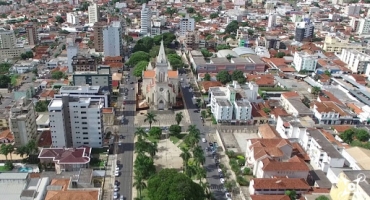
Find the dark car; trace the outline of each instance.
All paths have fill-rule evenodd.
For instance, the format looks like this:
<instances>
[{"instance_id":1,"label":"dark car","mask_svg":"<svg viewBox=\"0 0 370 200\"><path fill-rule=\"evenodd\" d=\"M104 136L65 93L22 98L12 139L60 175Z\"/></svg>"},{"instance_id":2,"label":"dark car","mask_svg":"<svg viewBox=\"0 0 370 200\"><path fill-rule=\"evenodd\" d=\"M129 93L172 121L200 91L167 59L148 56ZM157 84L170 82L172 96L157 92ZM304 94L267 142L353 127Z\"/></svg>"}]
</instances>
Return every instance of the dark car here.
<instances>
[{"instance_id":1,"label":"dark car","mask_svg":"<svg viewBox=\"0 0 370 200\"><path fill-rule=\"evenodd\" d=\"M220 173L219 176L220 178L224 178L224 177L223 173Z\"/></svg>"},{"instance_id":2,"label":"dark car","mask_svg":"<svg viewBox=\"0 0 370 200\"><path fill-rule=\"evenodd\" d=\"M115 180L115 185L119 186L118 185L121 183L117 180Z\"/></svg>"},{"instance_id":3,"label":"dark car","mask_svg":"<svg viewBox=\"0 0 370 200\"><path fill-rule=\"evenodd\" d=\"M129 83L132 84L134 84L134 82Z\"/></svg>"},{"instance_id":4,"label":"dark car","mask_svg":"<svg viewBox=\"0 0 370 200\"><path fill-rule=\"evenodd\" d=\"M199 110L194 110L194 113L199 113Z\"/></svg>"},{"instance_id":5,"label":"dark car","mask_svg":"<svg viewBox=\"0 0 370 200\"><path fill-rule=\"evenodd\" d=\"M214 144L210 142L209 145L210 146L212 147L213 145Z\"/></svg>"}]
</instances>

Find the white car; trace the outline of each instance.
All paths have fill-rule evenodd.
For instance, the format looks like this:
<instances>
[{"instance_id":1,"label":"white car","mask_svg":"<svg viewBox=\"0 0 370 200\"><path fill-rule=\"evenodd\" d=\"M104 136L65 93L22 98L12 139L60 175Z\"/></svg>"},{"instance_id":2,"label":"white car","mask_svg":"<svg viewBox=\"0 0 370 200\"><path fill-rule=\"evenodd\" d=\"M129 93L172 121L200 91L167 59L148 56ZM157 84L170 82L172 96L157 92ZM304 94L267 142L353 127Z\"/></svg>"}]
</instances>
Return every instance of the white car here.
<instances>
[{"instance_id":1,"label":"white car","mask_svg":"<svg viewBox=\"0 0 370 200\"><path fill-rule=\"evenodd\" d=\"M221 173L222 171L222 169L220 168L218 168L218 172Z\"/></svg>"},{"instance_id":2,"label":"white car","mask_svg":"<svg viewBox=\"0 0 370 200\"><path fill-rule=\"evenodd\" d=\"M124 198L121 194L120 199L120 200L124 200Z\"/></svg>"},{"instance_id":3,"label":"white car","mask_svg":"<svg viewBox=\"0 0 370 200\"><path fill-rule=\"evenodd\" d=\"M119 172L117 170L115 173L116 178L117 177L119 176Z\"/></svg>"},{"instance_id":4,"label":"white car","mask_svg":"<svg viewBox=\"0 0 370 200\"><path fill-rule=\"evenodd\" d=\"M220 181L223 185L225 181L225 179L224 178L220 178Z\"/></svg>"},{"instance_id":5,"label":"white car","mask_svg":"<svg viewBox=\"0 0 370 200\"><path fill-rule=\"evenodd\" d=\"M227 192L226 191L225 196L227 199L231 199L231 194Z\"/></svg>"},{"instance_id":6,"label":"white car","mask_svg":"<svg viewBox=\"0 0 370 200\"><path fill-rule=\"evenodd\" d=\"M114 194L113 198L116 199L118 198L118 193L116 192L114 192Z\"/></svg>"},{"instance_id":7,"label":"white car","mask_svg":"<svg viewBox=\"0 0 370 200\"><path fill-rule=\"evenodd\" d=\"M118 187L114 187L114 192L116 192L120 189Z\"/></svg>"},{"instance_id":8,"label":"white car","mask_svg":"<svg viewBox=\"0 0 370 200\"><path fill-rule=\"evenodd\" d=\"M116 166L115 170L118 171L120 170L118 166Z\"/></svg>"},{"instance_id":9,"label":"white car","mask_svg":"<svg viewBox=\"0 0 370 200\"><path fill-rule=\"evenodd\" d=\"M207 142L205 138L202 138L202 142L205 143Z\"/></svg>"}]
</instances>

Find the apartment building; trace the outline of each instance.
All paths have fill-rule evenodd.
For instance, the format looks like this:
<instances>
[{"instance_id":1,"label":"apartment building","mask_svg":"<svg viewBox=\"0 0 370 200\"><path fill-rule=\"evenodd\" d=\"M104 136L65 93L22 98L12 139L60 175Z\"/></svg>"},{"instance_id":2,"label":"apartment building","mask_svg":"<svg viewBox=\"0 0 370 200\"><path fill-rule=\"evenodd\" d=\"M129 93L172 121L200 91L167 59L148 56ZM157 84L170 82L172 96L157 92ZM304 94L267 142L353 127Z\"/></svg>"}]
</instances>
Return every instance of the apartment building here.
<instances>
[{"instance_id":1,"label":"apartment building","mask_svg":"<svg viewBox=\"0 0 370 200\"><path fill-rule=\"evenodd\" d=\"M179 35L181 36L185 36L187 32L193 32L195 29L195 22L194 18L191 18L188 13L186 16L181 19L180 18L179 27Z\"/></svg>"},{"instance_id":2,"label":"apartment building","mask_svg":"<svg viewBox=\"0 0 370 200\"><path fill-rule=\"evenodd\" d=\"M345 62L347 64L347 68L348 68L353 71L352 72L356 73L360 73L362 74L366 72L368 64L370 64L370 56L357 50L351 49L342 49L342 51L340 57L341 61Z\"/></svg>"},{"instance_id":3,"label":"apartment building","mask_svg":"<svg viewBox=\"0 0 370 200\"><path fill-rule=\"evenodd\" d=\"M0 58L4 58L3 59L7 58L20 57L21 54L25 52L25 49L23 48L16 47L16 38L13 30L7 30L3 28L0 28Z\"/></svg>"},{"instance_id":4,"label":"apartment building","mask_svg":"<svg viewBox=\"0 0 370 200\"><path fill-rule=\"evenodd\" d=\"M291 114L296 117L313 116L313 112L303 104L299 95L297 92L286 92L281 95L281 104L288 113Z\"/></svg>"},{"instance_id":5,"label":"apartment building","mask_svg":"<svg viewBox=\"0 0 370 200\"><path fill-rule=\"evenodd\" d=\"M84 97L75 97L65 94L59 99L53 99L48 106L50 123L50 128L52 140L52 147L77 147L84 145L94 148L98 148L102 147L104 130L103 126L101 109L104 107L104 102L100 99L95 99Z\"/></svg>"},{"instance_id":6,"label":"apartment building","mask_svg":"<svg viewBox=\"0 0 370 200\"><path fill-rule=\"evenodd\" d=\"M37 127L36 123L37 115L32 100L23 97L14 104L10 109L9 121L10 129L14 136L15 144L13 144L17 147L27 144L31 139L36 139L37 133Z\"/></svg>"},{"instance_id":7,"label":"apartment building","mask_svg":"<svg viewBox=\"0 0 370 200\"><path fill-rule=\"evenodd\" d=\"M94 47L96 52L104 52L104 45L103 34L103 30L107 24L105 23L107 22L96 22L93 27L94 31Z\"/></svg>"},{"instance_id":8,"label":"apartment building","mask_svg":"<svg viewBox=\"0 0 370 200\"><path fill-rule=\"evenodd\" d=\"M110 103L110 92L107 90L105 90L99 86L88 86L84 85L86 86L61 86L59 94L54 94L54 99L61 99L64 95L68 95L72 97L81 97L90 98L96 101L103 101L104 105L104 107L109 107Z\"/></svg>"},{"instance_id":9,"label":"apartment building","mask_svg":"<svg viewBox=\"0 0 370 200\"><path fill-rule=\"evenodd\" d=\"M97 4L95 3L91 4L93 5L88 6L88 16L89 24L93 24L99 21L100 16L100 12Z\"/></svg>"},{"instance_id":10,"label":"apartment building","mask_svg":"<svg viewBox=\"0 0 370 200\"><path fill-rule=\"evenodd\" d=\"M358 124L359 122L359 118L357 118L356 114L352 112L346 107L344 105L340 105L334 102L330 101L325 101L323 102L314 102L311 106L311 110L313 111L315 119L318 123L319 124L333 125L348 124Z\"/></svg>"},{"instance_id":11,"label":"apartment building","mask_svg":"<svg viewBox=\"0 0 370 200\"><path fill-rule=\"evenodd\" d=\"M325 38L325 40L323 46L323 50L327 52L330 52L341 53L343 49L353 49L362 52L366 49L366 46L364 46L360 43L356 43L352 42L349 41L349 38L345 37L338 36L334 35L327 35Z\"/></svg>"},{"instance_id":12,"label":"apartment building","mask_svg":"<svg viewBox=\"0 0 370 200\"><path fill-rule=\"evenodd\" d=\"M108 56L113 57L118 56L122 56L123 51L122 38L122 31L121 22L119 21L114 21L108 25L103 28L103 44L104 56Z\"/></svg>"},{"instance_id":13,"label":"apartment building","mask_svg":"<svg viewBox=\"0 0 370 200\"><path fill-rule=\"evenodd\" d=\"M36 45L37 43L37 28L36 23L32 23L32 22L27 24L25 29L26 29L27 38L29 46L30 45Z\"/></svg>"},{"instance_id":14,"label":"apartment building","mask_svg":"<svg viewBox=\"0 0 370 200\"><path fill-rule=\"evenodd\" d=\"M78 25L80 22L78 14L76 13L74 13L70 12L66 14L67 22L73 25Z\"/></svg>"},{"instance_id":15,"label":"apartment building","mask_svg":"<svg viewBox=\"0 0 370 200\"><path fill-rule=\"evenodd\" d=\"M252 106L250 102L256 101L258 94L258 86L253 83L249 83L244 85L239 85L236 81L232 81L234 82L226 87L210 87L208 96L212 113L215 119L220 123L225 122L229 122L244 123L251 119Z\"/></svg>"},{"instance_id":16,"label":"apartment building","mask_svg":"<svg viewBox=\"0 0 370 200\"><path fill-rule=\"evenodd\" d=\"M192 32L188 32L186 33L184 42L186 47L188 48L197 49L199 47L200 39L199 37L200 33L196 31Z\"/></svg>"},{"instance_id":17,"label":"apartment building","mask_svg":"<svg viewBox=\"0 0 370 200\"><path fill-rule=\"evenodd\" d=\"M77 55L72 57L72 67L74 72L79 71L96 71L97 69L97 67L100 62L100 60L96 57L91 55L87 55L77 54Z\"/></svg>"},{"instance_id":18,"label":"apartment building","mask_svg":"<svg viewBox=\"0 0 370 200\"><path fill-rule=\"evenodd\" d=\"M140 34L144 36L149 35L147 34L151 33L151 21L152 13L150 8L145 2L143 5L142 3L141 15L141 19L140 24L141 22Z\"/></svg>"},{"instance_id":19,"label":"apartment building","mask_svg":"<svg viewBox=\"0 0 370 200\"><path fill-rule=\"evenodd\" d=\"M100 86L101 89L107 91L112 91L112 77L111 70L110 66L106 65L99 65L97 69L97 71L83 71L75 72L72 78L74 87L75 86L84 86L88 85L93 86Z\"/></svg>"},{"instance_id":20,"label":"apartment building","mask_svg":"<svg viewBox=\"0 0 370 200\"><path fill-rule=\"evenodd\" d=\"M360 13L362 6L361 4L352 4L350 5L349 5L345 7L344 8L344 14L348 16L359 16L360 14Z\"/></svg>"},{"instance_id":21,"label":"apartment building","mask_svg":"<svg viewBox=\"0 0 370 200\"><path fill-rule=\"evenodd\" d=\"M359 21L357 32L357 34L362 35L366 35L370 33L370 18L366 17L367 18L360 18Z\"/></svg>"},{"instance_id":22,"label":"apartment building","mask_svg":"<svg viewBox=\"0 0 370 200\"><path fill-rule=\"evenodd\" d=\"M368 177L370 177L370 170L352 170L350 171L342 171L338 176L338 183L333 185L330 191L330 196L332 200L366 200L370 199L370 189L369 191L370 186L369 184Z\"/></svg>"},{"instance_id":23,"label":"apartment building","mask_svg":"<svg viewBox=\"0 0 370 200\"><path fill-rule=\"evenodd\" d=\"M303 22L296 22L295 27L296 25L295 32L295 41L301 42L305 39L310 38L312 38L314 33L314 24L312 23L311 22L309 18L304 18Z\"/></svg>"},{"instance_id":24,"label":"apartment building","mask_svg":"<svg viewBox=\"0 0 370 200\"><path fill-rule=\"evenodd\" d=\"M318 55L309 53L305 51L296 51L294 55L293 63L295 68L298 72L303 70L306 71L312 72L316 70L317 62L317 61L319 57Z\"/></svg>"}]
</instances>

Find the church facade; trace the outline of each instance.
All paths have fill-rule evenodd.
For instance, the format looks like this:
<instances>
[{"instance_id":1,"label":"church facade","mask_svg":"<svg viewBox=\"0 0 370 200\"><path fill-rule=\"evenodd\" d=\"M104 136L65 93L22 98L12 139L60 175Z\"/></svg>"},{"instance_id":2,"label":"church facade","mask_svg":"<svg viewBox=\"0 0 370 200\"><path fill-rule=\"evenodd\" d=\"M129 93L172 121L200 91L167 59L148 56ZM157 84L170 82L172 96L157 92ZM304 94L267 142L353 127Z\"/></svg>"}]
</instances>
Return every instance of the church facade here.
<instances>
[{"instance_id":1,"label":"church facade","mask_svg":"<svg viewBox=\"0 0 370 200\"><path fill-rule=\"evenodd\" d=\"M162 40L160 47L158 55L156 59L154 68L150 61L147 67L142 76L143 78L142 86L141 90L144 97L150 108L154 110L167 110L172 108L176 103L176 98L179 93L179 82L178 71L173 71L169 62L166 56L163 42Z\"/></svg>"}]
</instances>

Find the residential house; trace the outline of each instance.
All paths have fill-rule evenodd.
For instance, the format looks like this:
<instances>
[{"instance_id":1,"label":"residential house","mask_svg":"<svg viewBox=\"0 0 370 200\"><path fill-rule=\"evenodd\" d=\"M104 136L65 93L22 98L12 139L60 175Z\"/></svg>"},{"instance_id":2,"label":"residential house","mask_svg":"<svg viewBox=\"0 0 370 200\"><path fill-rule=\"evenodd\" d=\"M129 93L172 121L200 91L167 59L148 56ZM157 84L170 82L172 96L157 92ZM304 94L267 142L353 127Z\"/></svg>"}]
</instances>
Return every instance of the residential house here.
<instances>
[{"instance_id":1,"label":"residential house","mask_svg":"<svg viewBox=\"0 0 370 200\"><path fill-rule=\"evenodd\" d=\"M339 174L337 183L333 185L330 191L330 196L332 200L369 200L370 198L370 187L369 182L367 177L370 177L370 170L352 170L350 171L343 171Z\"/></svg>"},{"instance_id":2,"label":"residential house","mask_svg":"<svg viewBox=\"0 0 370 200\"><path fill-rule=\"evenodd\" d=\"M257 133L260 138L268 139L281 138L279 134L276 130L276 127L272 127L271 125L267 124L263 124L258 126L258 131Z\"/></svg>"},{"instance_id":3,"label":"residential house","mask_svg":"<svg viewBox=\"0 0 370 200\"><path fill-rule=\"evenodd\" d=\"M291 114L296 117L301 116L313 116L313 112L307 107L303 104L299 95L297 92L286 92L281 95L281 103L285 110L290 114Z\"/></svg>"},{"instance_id":4,"label":"residential house","mask_svg":"<svg viewBox=\"0 0 370 200\"><path fill-rule=\"evenodd\" d=\"M14 141L14 137L10 130L8 129L1 131L0 134L0 144L9 143L13 143Z\"/></svg>"},{"instance_id":5,"label":"residential house","mask_svg":"<svg viewBox=\"0 0 370 200\"><path fill-rule=\"evenodd\" d=\"M289 196L285 195L251 195L250 198L250 200L291 200Z\"/></svg>"},{"instance_id":6,"label":"residential house","mask_svg":"<svg viewBox=\"0 0 370 200\"><path fill-rule=\"evenodd\" d=\"M356 115L343 105L338 104L332 101L325 101L323 102L315 102L311 104L311 110L313 111L315 119L316 120L318 124L336 125L343 124L358 124L359 120L356 116Z\"/></svg>"},{"instance_id":7,"label":"residential house","mask_svg":"<svg viewBox=\"0 0 370 200\"><path fill-rule=\"evenodd\" d=\"M103 118L104 127L105 126L110 126L114 125L115 119L115 112L113 107L108 107L110 108L103 108L101 112L102 112ZM123 118L122 119L123 121Z\"/></svg>"},{"instance_id":8,"label":"residential house","mask_svg":"<svg viewBox=\"0 0 370 200\"><path fill-rule=\"evenodd\" d=\"M305 180L306 179L294 178L255 178L250 181L249 188L249 193L252 195L284 195L287 190L295 190L297 194L300 194L307 193L310 189L311 188Z\"/></svg>"},{"instance_id":9,"label":"residential house","mask_svg":"<svg viewBox=\"0 0 370 200\"><path fill-rule=\"evenodd\" d=\"M91 152L91 148L86 146L80 146L82 147L74 148L43 148L40 152L38 158L39 158L41 163L49 164L50 163L54 163L56 173L59 174L64 171L77 171L81 169L82 168L87 168L89 165Z\"/></svg>"}]
</instances>

